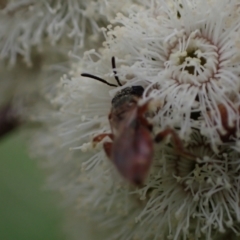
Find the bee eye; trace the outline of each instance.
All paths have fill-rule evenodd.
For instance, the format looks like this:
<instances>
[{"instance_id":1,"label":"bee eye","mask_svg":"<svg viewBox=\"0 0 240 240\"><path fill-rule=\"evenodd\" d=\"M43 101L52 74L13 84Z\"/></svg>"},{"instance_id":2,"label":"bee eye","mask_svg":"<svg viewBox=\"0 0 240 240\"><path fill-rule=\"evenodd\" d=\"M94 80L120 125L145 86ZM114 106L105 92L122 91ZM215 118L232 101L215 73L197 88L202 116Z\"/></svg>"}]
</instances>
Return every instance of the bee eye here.
<instances>
[{"instance_id":1,"label":"bee eye","mask_svg":"<svg viewBox=\"0 0 240 240\"><path fill-rule=\"evenodd\" d=\"M144 91L144 88L141 86L132 86L132 94L136 95L141 97Z\"/></svg>"}]
</instances>

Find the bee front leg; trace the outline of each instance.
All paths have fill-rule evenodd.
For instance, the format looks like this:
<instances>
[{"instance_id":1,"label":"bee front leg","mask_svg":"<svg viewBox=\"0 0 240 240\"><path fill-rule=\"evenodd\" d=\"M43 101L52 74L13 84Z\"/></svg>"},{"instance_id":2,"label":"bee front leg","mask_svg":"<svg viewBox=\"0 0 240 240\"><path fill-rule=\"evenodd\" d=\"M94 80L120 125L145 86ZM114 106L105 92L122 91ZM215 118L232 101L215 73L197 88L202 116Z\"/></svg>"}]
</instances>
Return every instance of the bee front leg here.
<instances>
[{"instance_id":1,"label":"bee front leg","mask_svg":"<svg viewBox=\"0 0 240 240\"><path fill-rule=\"evenodd\" d=\"M112 141L114 138L114 137L112 133L103 133L101 134L100 134L94 137L92 141L95 143L99 143L100 142L106 137L109 137Z\"/></svg>"},{"instance_id":2,"label":"bee front leg","mask_svg":"<svg viewBox=\"0 0 240 240\"><path fill-rule=\"evenodd\" d=\"M95 146L100 142L106 137L109 137L112 141L114 138L114 137L112 133L104 133L100 134L94 137L92 141L93 147L97 147Z\"/></svg>"},{"instance_id":3,"label":"bee front leg","mask_svg":"<svg viewBox=\"0 0 240 240\"><path fill-rule=\"evenodd\" d=\"M114 138L114 137L112 133L103 133L101 134L100 134L94 137L92 141L93 141L93 145L96 146L96 144L102 141L105 137L109 137L112 141ZM111 159L110 157L111 157L112 146L112 142L104 142L103 145L104 150L108 158Z\"/></svg>"},{"instance_id":4,"label":"bee front leg","mask_svg":"<svg viewBox=\"0 0 240 240\"><path fill-rule=\"evenodd\" d=\"M175 131L176 130L170 129L172 128L168 128L158 133L155 137L155 142L158 143L162 141L169 135L171 135L175 149L177 152L179 154L185 157L190 158L195 161L196 160L196 156L193 154L186 151L183 145L181 140Z\"/></svg>"}]
</instances>

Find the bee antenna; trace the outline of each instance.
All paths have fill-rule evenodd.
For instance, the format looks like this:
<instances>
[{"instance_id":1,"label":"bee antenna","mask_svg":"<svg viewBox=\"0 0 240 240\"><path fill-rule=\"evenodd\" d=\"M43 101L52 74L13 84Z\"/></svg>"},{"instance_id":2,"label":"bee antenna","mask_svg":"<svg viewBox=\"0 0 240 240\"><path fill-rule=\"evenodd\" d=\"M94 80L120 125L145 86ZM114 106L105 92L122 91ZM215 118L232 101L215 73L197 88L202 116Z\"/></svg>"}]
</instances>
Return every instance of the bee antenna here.
<instances>
[{"instance_id":1,"label":"bee antenna","mask_svg":"<svg viewBox=\"0 0 240 240\"><path fill-rule=\"evenodd\" d=\"M98 77L91 74L86 73L82 73L81 76L91 78L104 83L108 85L113 87L117 87L117 85L116 84L112 84L103 79Z\"/></svg>"},{"instance_id":2,"label":"bee antenna","mask_svg":"<svg viewBox=\"0 0 240 240\"><path fill-rule=\"evenodd\" d=\"M117 71L114 69L116 69L115 58L113 55L112 60L112 65L114 76L119 86L123 86L122 85L120 81L118 76L117 75Z\"/></svg>"}]
</instances>

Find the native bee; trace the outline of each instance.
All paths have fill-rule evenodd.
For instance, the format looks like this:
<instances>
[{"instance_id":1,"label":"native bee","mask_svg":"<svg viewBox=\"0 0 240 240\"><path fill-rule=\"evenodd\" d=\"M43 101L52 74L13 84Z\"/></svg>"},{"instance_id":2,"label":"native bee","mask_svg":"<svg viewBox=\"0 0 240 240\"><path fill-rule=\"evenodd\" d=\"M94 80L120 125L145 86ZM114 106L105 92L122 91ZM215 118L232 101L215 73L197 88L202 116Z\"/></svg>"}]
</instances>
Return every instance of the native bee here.
<instances>
[{"instance_id":1,"label":"native bee","mask_svg":"<svg viewBox=\"0 0 240 240\"><path fill-rule=\"evenodd\" d=\"M146 112L148 111L148 107L151 100L149 100L140 106L139 101L142 97L144 90L143 86L131 86L123 89L116 94L112 100L112 107L108 117L111 129L111 133L103 133L98 135L93 138L93 142L98 143L108 136L113 142L103 142L104 150L107 156L113 163L121 175L132 184L140 186L144 183L152 163L154 142L161 142L166 136L171 135L176 149L179 153L185 153L181 141L174 129L168 128L160 132L153 139L152 132L153 127L146 118ZM110 86L116 87L122 85L117 75L115 62L115 58L112 56L112 66L115 79L118 85L112 84L101 78L87 73L82 73L81 76L91 78L102 82Z\"/></svg>"}]
</instances>

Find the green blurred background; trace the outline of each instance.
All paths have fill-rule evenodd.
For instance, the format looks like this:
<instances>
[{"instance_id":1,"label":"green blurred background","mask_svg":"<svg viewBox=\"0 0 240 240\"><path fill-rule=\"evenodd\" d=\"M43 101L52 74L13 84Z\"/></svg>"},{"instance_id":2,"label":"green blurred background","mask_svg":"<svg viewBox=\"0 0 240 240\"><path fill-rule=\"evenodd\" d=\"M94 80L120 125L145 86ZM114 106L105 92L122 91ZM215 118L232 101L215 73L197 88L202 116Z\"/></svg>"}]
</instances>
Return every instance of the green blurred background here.
<instances>
[{"instance_id":1,"label":"green blurred background","mask_svg":"<svg viewBox=\"0 0 240 240\"><path fill-rule=\"evenodd\" d=\"M9 135L0 141L0 240L65 240L61 229L63 216L56 201L57 197L51 192L44 190L44 180L43 171L37 166L37 162L28 158L26 150L19 133L16 133Z\"/></svg>"}]
</instances>

